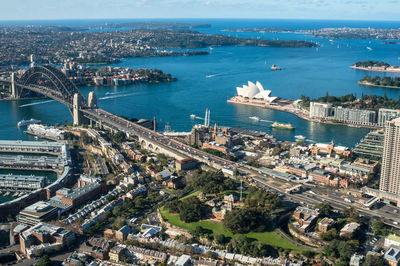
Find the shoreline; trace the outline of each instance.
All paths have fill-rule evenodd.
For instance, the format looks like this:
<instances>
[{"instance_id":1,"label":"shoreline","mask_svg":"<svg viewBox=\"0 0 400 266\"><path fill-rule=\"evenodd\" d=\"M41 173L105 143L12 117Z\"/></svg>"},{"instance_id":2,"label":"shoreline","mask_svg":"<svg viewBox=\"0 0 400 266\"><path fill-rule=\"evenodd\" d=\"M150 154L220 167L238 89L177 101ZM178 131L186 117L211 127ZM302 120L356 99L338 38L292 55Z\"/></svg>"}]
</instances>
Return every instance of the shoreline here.
<instances>
[{"instance_id":1,"label":"shoreline","mask_svg":"<svg viewBox=\"0 0 400 266\"><path fill-rule=\"evenodd\" d=\"M387 88L396 89L400 89L400 87L392 86L377 85L372 83L359 81L357 83L361 85L367 86L370 87L376 87Z\"/></svg>"},{"instance_id":2,"label":"shoreline","mask_svg":"<svg viewBox=\"0 0 400 266\"><path fill-rule=\"evenodd\" d=\"M396 69L375 69L363 67L357 67L353 65L349 67L355 69L360 70L372 72L385 72L396 73L400 73L400 68Z\"/></svg>"},{"instance_id":3,"label":"shoreline","mask_svg":"<svg viewBox=\"0 0 400 266\"><path fill-rule=\"evenodd\" d=\"M350 127L359 128L364 128L377 129L382 127L371 125L360 125L348 123L340 123L332 121L327 120L323 120L313 119L309 117L309 112L303 108L296 106L292 103L284 105L272 105L265 102L250 102L249 100L236 96L235 96L227 100L228 103L245 105L259 107L273 110L280 111L292 114L302 119L310 122L314 122L322 124L335 125Z\"/></svg>"}]
</instances>

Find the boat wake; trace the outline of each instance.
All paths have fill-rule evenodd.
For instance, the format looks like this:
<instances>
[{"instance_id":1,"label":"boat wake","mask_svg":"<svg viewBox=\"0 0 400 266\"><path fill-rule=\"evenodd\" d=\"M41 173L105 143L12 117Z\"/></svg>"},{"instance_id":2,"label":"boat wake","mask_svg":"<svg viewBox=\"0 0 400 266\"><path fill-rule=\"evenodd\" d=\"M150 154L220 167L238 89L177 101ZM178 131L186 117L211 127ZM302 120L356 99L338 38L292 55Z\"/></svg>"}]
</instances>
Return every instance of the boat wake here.
<instances>
[{"instance_id":1,"label":"boat wake","mask_svg":"<svg viewBox=\"0 0 400 266\"><path fill-rule=\"evenodd\" d=\"M123 94L126 92L106 92L105 95L112 95Z\"/></svg>"},{"instance_id":2,"label":"boat wake","mask_svg":"<svg viewBox=\"0 0 400 266\"><path fill-rule=\"evenodd\" d=\"M223 75L223 73L219 73L221 74L217 74L207 75L204 77L208 78L213 78L214 77Z\"/></svg>"},{"instance_id":3,"label":"boat wake","mask_svg":"<svg viewBox=\"0 0 400 266\"><path fill-rule=\"evenodd\" d=\"M258 121L269 123L274 123L274 121L267 120L261 119Z\"/></svg>"},{"instance_id":4,"label":"boat wake","mask_svg":"<svg viewBox=\"0 0 400 266\"><path fill-rule=\"evenodd\" d=\"M19 106L20 108L25 107L36 105L38 105L48 103L56 101L54 100L48 100L44 101L38 102L26 104Z\"/></svg>"},{"instance_id":5,"label":"boat wake","mask_svg":"<svg viewBox=\"0 0 400 266\"><path fill-rule=\"evenodd\" d=\"M98 98L100 99L98 100L102 100L111 99L123 97L130 96L137 94L138 93L130 93L126 94L122 94L107 96Z\"/></svg>"}]
</instances>

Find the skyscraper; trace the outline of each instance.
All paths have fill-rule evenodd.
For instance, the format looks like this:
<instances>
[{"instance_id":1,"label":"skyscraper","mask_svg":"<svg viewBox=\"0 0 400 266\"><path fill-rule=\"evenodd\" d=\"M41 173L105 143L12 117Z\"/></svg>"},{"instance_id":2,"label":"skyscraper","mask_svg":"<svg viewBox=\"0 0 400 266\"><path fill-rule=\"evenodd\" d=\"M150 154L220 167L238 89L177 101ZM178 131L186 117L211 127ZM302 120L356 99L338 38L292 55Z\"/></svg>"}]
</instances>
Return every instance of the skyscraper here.
<instances>
[{"instance_id":1,"label":"skyscraper","mask_svg":"<svg viewBox=\"0 0 400 266\"><path fill-rule=\"evenodd\" d=\"M384 147L383 152L381 172L380 183L380 190L386 192L392 193L400 196L400 118L397 118L387 122L386 121L385 130Z\"/></svg>"}]
</instances>

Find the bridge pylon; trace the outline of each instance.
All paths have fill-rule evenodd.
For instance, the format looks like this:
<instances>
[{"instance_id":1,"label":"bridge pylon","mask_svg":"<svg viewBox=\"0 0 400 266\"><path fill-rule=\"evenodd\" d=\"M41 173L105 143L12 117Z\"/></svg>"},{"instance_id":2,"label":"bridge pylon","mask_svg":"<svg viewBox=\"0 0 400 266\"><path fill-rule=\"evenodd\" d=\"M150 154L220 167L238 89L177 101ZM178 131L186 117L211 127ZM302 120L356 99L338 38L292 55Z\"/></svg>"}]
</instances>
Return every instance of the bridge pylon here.
<instances>
[{"instance_id":1,"label":"bridge pylon","mask_svg":"<svg viewBox=\"0 0 400 266\"><path fill-rule=\"evenodd\" d=\"M92 92L89 92L88 99L88 107L91 108L97 108L97 99L96 95L94 91L90 91Z\"/></svg>"},{"instance_id":2,"label":"bridge pylon","mask_svg":"<svg viewBox=\"0 0 400 266\"><path fill-rule=\"evenodd\" d=\"M12 72L11 75L11 88L10 86L11 93L11 97L15 99L18 99L20 96L19 90L17 86L15 84L15 72Z\"/></svg>"},{"instance_id":3,"label":"bridge pylon","mask_svg":"<svg viewBox=\"0 0 400 266\"><path fill-rule=\"evenodd\" d=\"M83 105L83 100L79 93L75 93L73 96L73 108L72 112L73 116L73 125L77 126L78 125L82 125L84 121L82 120L84 119L81 109Z\"/></svg>"}]
</instances>

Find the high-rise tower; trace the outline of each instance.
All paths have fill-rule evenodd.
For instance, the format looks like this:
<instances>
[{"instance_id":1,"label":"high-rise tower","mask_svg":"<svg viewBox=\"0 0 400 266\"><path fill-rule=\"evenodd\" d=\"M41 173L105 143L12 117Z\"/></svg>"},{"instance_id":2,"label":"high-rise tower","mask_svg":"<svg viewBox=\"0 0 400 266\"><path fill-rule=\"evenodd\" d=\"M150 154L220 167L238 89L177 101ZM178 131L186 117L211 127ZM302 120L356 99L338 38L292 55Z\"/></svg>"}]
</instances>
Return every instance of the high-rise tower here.
<instances>
[{"instance_id":1,"label":"high-rise tower","mask_svg":"<svg viewBox=\"0 0 400 266\"><path fill-rule=\"evenodd\" d=\"M384 147L382 161L381 173L380 182L380 190L386 192L392 193L400 196L400 118L397 118L390 121L386 122L385 128Z\"/></svg>"}]
</instances>

